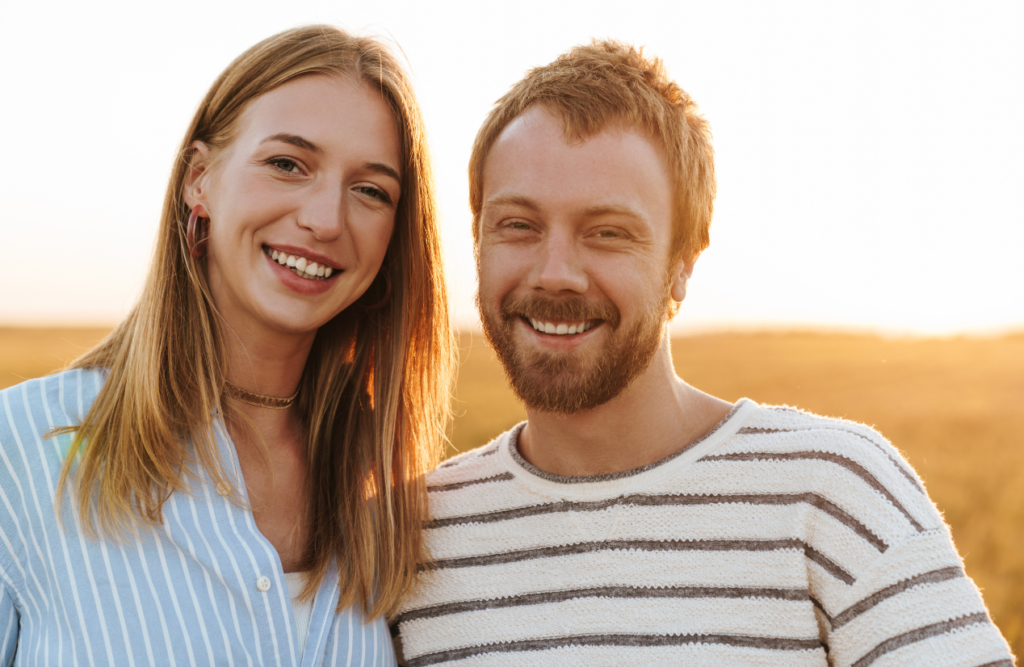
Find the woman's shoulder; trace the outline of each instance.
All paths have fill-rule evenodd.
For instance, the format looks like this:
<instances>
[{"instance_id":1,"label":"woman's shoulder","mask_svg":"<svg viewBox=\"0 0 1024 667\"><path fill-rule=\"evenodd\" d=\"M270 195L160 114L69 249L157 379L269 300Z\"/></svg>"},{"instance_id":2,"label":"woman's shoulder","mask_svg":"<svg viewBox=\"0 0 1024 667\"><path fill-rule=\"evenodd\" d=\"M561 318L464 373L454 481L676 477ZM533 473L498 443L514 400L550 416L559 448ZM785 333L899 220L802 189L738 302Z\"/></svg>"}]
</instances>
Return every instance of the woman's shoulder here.
<instances>
[{"instance_id":1,"label":"woman's shoulder","mask_svg":"<svg viewBox=\"0 0 1024 667\"><path fill-rule=\"evenodd\" d=\"M98 368L84 368L64 371L23 382L0 391L0 423L9 427L24 421L33 422L41 421L47 429L76 424L84 417L106 379L107 370Z\"/></svg>"},{"instance_id":2,"label":"woman's shoulder","mask_svg":"<svg viewBox=\"0 0 1024 667\"><path fill-rule=\"evenodd\" d=\"M22 460L31 467L28 461L39 456L29 453L45 450L49 432L57 428L76 425L87 413L106 378L106 371L102 369L74 369L31 380L0 390L0 479L12 473L15 460Z\"/></svg>"},{"instance_id":3,"label":"woman's shoulder","mask_svg":"<svg viewBox=\"0 0 1024 667\"><path fill-rule=\"evenodd\" d=\"M53 492L72 436L68 434L53 436L53 429L76 424L85 415L103 384L106 373L97 369L76 369L27 381L0 391L0 533L7 538L0 543L0 570L8 571L11 562L23 562L28 556L28 539L45 519L53 516Z\"/></svg>"}]
</instances>

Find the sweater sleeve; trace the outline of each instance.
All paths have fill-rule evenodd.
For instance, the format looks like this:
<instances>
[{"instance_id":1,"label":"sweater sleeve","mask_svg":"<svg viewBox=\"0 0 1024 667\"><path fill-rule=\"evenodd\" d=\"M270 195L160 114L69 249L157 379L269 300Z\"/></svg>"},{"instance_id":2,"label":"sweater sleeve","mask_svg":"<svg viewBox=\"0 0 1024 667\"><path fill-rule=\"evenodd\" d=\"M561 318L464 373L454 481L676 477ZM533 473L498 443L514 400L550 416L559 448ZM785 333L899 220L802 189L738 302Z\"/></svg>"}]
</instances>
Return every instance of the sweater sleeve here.
<instances>
[{"instance_id":1,"label":"sweater sleeve","mask_svg":"<svg viewBox=\"0 0 1024 667\"><path fill-rule=\"evenodd\" d=\"M18 639L20 623L19 616L5 585L0 581L0 666L9 667L14 661Z\"/></svg>"},{"instance_id":2,"label":"sweater sleeve","mask_svg":"<svg viewBox=\"0 0 1024 667\"><path fill-rule=\"evenodd\" d=\"M832 615L827 614L823 626L827 639L830 662L836 667L880 665L928 665L936 667L1013 667L1014 663L1008 646L988 615L978 589L966 574L945 525L921 532L893 546L859 577Z\"/></svg>"}]
</instances>

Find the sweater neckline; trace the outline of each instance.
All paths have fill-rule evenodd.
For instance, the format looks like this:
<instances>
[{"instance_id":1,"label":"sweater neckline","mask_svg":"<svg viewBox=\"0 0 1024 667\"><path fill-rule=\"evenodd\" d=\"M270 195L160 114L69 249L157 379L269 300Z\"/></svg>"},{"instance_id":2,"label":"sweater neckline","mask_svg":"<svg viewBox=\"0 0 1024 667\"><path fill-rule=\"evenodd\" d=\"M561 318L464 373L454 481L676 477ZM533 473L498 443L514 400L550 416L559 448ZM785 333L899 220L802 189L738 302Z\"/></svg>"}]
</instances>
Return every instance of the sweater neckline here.
<instances>
[{"instance_id":1,"label":"sweater neckline","mask_svg":"<svg viewBox=\"0 0 1024 667\"><path fill-rule=\"evenodd\" d=\"M588 495L592 492L605 492L612 488L624 491L648 485L654 481L683 467L717 448L734 435L759 407L754 401L744 398L736 402L724 418L699 438L685 447L657 461L629 470L607 474L583 476L564 476L542 471L524 459L518 449L518 437L528 422L520 423L507 432L503 442L499 443L498 454L505 467L516 477L543 492L560 496Z\"/></svg>"}]
</instances>

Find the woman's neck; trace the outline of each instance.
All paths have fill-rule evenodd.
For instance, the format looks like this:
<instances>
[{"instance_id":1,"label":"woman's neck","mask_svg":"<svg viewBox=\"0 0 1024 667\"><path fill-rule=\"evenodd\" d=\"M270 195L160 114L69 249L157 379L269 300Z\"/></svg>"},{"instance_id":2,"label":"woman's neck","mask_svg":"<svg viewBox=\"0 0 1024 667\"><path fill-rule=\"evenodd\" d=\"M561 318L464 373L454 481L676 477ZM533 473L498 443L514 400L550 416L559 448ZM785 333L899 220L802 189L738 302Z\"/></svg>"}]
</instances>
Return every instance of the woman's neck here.
<instances>
[{"instance_id":1,"label":"woman's neck","mask_svg":"<svg viewBox=\"0 0 1024 667\"><path fill-rule=\"evenodd\" d=\"M230 330L225 338L226 379L241 389L258 394L281 398L293 395L297 388L315 337L315 331L298 334L275 332L250 332Z\"/></svg>"},{"instance_id":2,"label":"woman's neck","mask_svg":"<svg viewBox=\"0 0 1024 667\"><path fill-rule=\"evenodd\" d=\"M288 398L296 393L316 332L298 335L262 332L259 336L236 330L230 330L225 340L226 366L226 380L247 392L275 398ZM232 410L246 418L240 423L233 419L228 428L240 449L261 440L271 447L299 447L302 443L301 431L294 405L285 409L267 408L234 398L228 394L227 399Z\"/></svg>"},{"instance_id":3,"label":"woman's neck","mask_svg":"<svg viewBox=\"0 0 1024 667\"><path fill-rule=\"evenodd\" d=\"M303 569L308 546L306 436L295 405L282 409L269 408L236 399L228 395L226 399L230 408L227 424L238 458L249 502L258 528L278 552L285 572ZM315 335L266 335L245 337L230 331L225 342L227 381L249 392L279 398L292 396L298 387Z\"/></svg>"}]
</instances>

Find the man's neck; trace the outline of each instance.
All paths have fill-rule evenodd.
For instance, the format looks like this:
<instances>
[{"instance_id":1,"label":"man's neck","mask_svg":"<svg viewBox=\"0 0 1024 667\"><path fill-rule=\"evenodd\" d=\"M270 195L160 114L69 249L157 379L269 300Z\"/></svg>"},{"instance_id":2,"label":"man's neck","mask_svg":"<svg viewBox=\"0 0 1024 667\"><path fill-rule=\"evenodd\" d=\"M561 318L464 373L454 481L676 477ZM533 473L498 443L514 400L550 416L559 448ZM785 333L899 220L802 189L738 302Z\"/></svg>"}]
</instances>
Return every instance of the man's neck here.
<instances>
[{"instance_id":1,"label":"man's neck","mask_svg":"<svg viewBox=\"0 0 1024 667\"><path fill-rule=\"evenodd\" d=\"M656 462L681 450L697 440L724 418L732 406L727 402L704 393L686 384L674 373L667 338L647 369L619 396L596 408L568 415L560 415L527 408L528 422L518 441L519 451L526 460L542 471L563 476L586 476L619 473Z\"/></svg>"}]
</instances>

